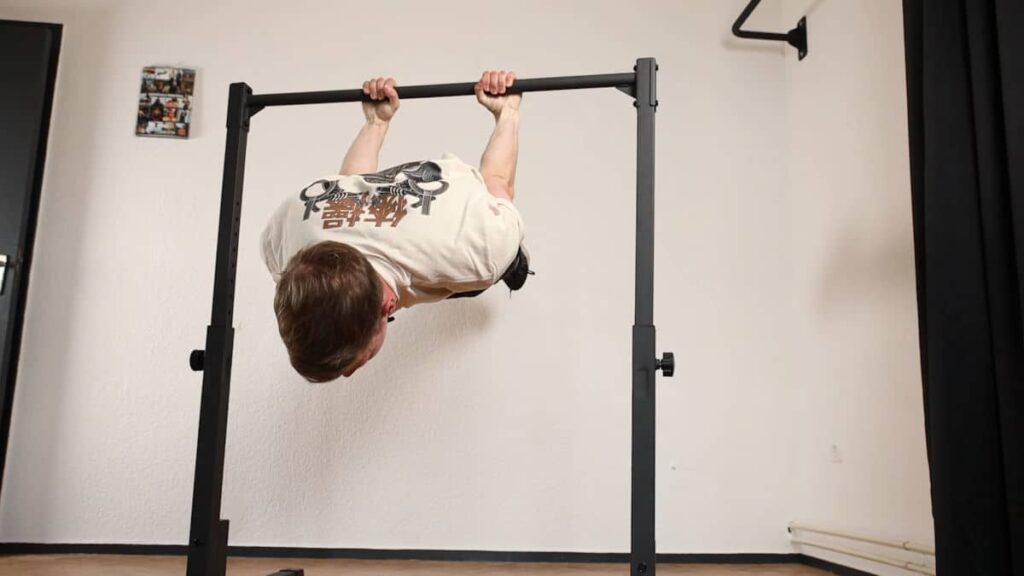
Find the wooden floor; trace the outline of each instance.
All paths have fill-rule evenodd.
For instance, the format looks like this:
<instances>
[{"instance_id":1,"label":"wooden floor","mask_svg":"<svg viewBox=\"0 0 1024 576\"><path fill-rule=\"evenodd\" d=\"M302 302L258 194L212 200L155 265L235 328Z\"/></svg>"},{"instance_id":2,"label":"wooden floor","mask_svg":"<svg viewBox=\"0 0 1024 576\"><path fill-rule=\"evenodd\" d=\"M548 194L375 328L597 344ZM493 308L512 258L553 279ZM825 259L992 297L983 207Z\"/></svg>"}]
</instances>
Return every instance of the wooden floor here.
<instances>
[{"instance_id":1,"label":"wooden floor","mask_svg":"<svg viewBox=\"0 0 1024 576\"><path fill-rule=\"evenodd\" d=\"M228 576L266 576L283 568L295 567L304 569L307 576L362 576L394 574L401 576L524 576L621 576L628 573L628 566L615 564L552 564L408 561L344 560L315 560L234 558L229 560ZM0 556L0 576L183 576L185 572L185 557L75 555ZM656 571L663 576L723 576L746 575L797 576L820 576L828 573L810 567L794 565L683 565L659 564Z\"/></svg>"}]
</instances>

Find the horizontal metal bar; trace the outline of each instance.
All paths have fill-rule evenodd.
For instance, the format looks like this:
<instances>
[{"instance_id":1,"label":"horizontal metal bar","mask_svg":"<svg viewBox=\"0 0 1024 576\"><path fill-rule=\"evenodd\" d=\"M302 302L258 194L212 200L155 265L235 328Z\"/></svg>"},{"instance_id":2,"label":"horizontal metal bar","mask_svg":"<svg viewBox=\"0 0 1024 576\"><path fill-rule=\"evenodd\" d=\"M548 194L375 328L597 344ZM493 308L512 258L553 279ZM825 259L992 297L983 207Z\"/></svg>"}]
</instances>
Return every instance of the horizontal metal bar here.
<instances>
[{"instance_id":1,"label":"horizontal metal bar","mask_svg":"<svg viewBox=\"0 0 1024 576\"><path fill-rule=\"evenodd\" d=\"M514 93L619 87L634 86L636 73L614 74L556 77L524 79L517 79L509 92ZM269 106L276 106L349 102L368 100L360 88L345 90L288 93L259 94L248 97L247 104L254 109ZM404 86L397 87L399 97L403 99L444 97L473 95L475 82L460 83Z\"/></svg>"},{"instance_id":2,"label":"horizontal metal bar","mask_svg":"<svg viewBox=\"0 0 1024 576\"><path fill-rule=\"evenodd\" d=\"M893 548L897 548L932 556L935 556L935 549L932 547L907 541L892 540L863 536L837 530L826 529L795 523L791 523L788 525L790 532L797 531L820 534L878 545Z\"/></svg>"},{"instance_id":3,"label":"horizontal metal bar","mask_svg":"<svg viewBox=\"0 0 1024 576\"><path fill-rule=\"evenodd\" d=\"M750 39L772 40L783 41L789 41L789 35L785 33L777 33L753 31L734 29L734 35L741 38Z\"/></svg>"},{"instance_id":4,"label":"horizontal metal bar","mask_svg":"<svg viewBox=\"0 0 1024 576\"><path fill-rule=\"evenodd\" d=\"M931 576L935 576L935 569L923 564L900 560L878 555L866 553L842 547L823 544L805 540L793 537L790 541L796 544L812 547L842 554L849 556L868 560L878 563L897 567L910 571Z\"/></svg>"}]
</instances>

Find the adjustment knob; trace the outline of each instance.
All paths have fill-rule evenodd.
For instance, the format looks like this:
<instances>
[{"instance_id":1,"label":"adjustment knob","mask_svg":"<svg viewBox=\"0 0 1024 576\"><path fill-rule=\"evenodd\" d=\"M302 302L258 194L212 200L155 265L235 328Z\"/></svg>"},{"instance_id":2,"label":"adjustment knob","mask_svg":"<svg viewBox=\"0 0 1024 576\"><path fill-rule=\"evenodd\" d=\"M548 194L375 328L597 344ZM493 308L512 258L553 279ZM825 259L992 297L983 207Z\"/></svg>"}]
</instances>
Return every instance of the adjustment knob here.
<instances>
[{"instance_id":1,"label":"adjustment knob","mask_svg":"<svg viewBox=\"0 0 1024 576\"><path fill-rule=\"evenodd\" d=\"M660 369L665 377L673 377L675 365L674 354L671 352L665 352L662 359L656 360L656 369Z\"/></svg>"},{"instance_id":2,"label":"adjustment knob","mask_svg":"<svg viewBox=\"0 0 1024 576\"><path fill-rule=\"evenodd\" d=\"M205 363L205 350L193 350L190 355L189 360L189 365L193 371L203 371Z\"/></svg>"}]
</instances>

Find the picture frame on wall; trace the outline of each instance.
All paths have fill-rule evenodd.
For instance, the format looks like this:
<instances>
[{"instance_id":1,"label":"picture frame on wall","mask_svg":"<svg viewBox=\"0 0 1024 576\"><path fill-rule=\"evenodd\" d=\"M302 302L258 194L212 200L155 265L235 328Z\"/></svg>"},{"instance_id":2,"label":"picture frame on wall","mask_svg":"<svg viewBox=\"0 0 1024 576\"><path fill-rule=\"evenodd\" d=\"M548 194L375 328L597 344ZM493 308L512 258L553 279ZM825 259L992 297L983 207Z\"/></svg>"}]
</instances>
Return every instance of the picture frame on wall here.
<instances>
[{"instance_id":1,"label":"picture frame on wall","mask_svg":"<svg viewBox=\"0 0 1024 576\"><path fill-rule=\"evenodd\" d=\"M147 66L142 69L138 113L135 133L139 136L150 136L188 139L189 135L193 111L193 97L196 74L195 69L160 66Z\"/></svg>"}]
</instances>

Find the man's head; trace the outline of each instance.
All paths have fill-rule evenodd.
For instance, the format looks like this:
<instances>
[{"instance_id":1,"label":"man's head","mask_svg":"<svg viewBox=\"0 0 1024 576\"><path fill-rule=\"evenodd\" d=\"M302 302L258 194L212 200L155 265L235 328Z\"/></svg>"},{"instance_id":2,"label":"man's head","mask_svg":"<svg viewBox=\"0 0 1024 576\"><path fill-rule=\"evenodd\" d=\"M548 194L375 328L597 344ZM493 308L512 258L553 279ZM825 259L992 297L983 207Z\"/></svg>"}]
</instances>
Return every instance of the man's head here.
<instances>
[{"instance_id":1,"label":"man's head","mask_svg":"<svg viewBox=\"0 0 1024 576\"><path fill-rule=\"evenodd\" d=\"M351 246L337 242L325 241L304 248L293 256L278 281L274 305L281 336L288 350L291 364L303 377L312 382L326 382L342 376L348 377L380 351L386 334L387 319L396 307L395 299L365 257Z\"/></svg>"}]
</instances>

